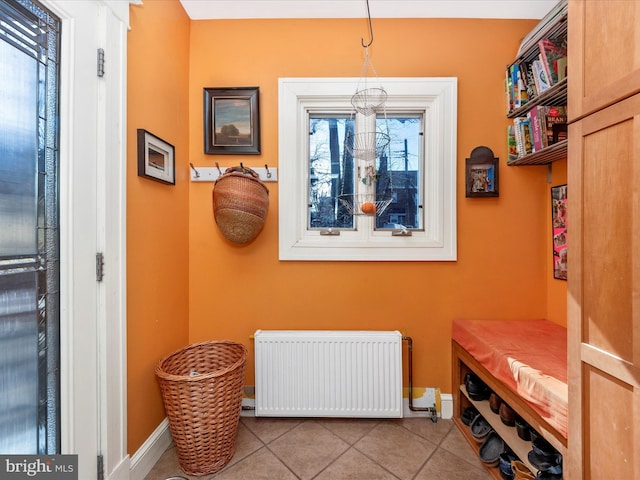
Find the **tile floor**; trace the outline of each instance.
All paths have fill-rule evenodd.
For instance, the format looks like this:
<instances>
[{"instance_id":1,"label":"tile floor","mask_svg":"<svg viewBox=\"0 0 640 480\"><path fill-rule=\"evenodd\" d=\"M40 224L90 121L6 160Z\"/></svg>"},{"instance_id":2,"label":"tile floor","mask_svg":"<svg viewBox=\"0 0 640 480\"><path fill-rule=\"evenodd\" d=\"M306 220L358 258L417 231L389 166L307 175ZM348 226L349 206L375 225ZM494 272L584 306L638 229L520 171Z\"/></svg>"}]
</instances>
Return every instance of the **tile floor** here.
<instances>
[{"instance_id":1,"label":"tile floor","mask_svg":"<svg viewBox=\"0 0 640 480\"><path fill-rule=\"evenodd\" d=\"M491 478L451 420L439 420L436 424L426 418L384 419L277 419L243 416L240 421L236 453L228 465L216 474L194 477L185 475L179 467L175 447L171 445L144 480L164 480L174 475L188 479L243 480L444 480L452 479L487 480Z\"/></svg>"}]
</instances>

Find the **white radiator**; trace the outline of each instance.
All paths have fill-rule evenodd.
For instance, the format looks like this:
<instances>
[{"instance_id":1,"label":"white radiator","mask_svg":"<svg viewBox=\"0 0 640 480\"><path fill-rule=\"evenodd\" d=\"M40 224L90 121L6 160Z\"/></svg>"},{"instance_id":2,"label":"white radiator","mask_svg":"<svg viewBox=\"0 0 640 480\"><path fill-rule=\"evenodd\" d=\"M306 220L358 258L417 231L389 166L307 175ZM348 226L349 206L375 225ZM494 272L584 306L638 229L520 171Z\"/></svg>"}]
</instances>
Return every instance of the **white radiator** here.
<instances>
[{"instance_id":1,"label":"white radiator","mask_svg":"<svg viewBox=\"0 0 640 480\"><path fill-rule=\"evenodd\" d=\"M256 373L255 416L300 417L353 417L402 418L402 335L396 331L274 331L257 330L255 334L255 369Z\"/></svg>"}]
</instances>

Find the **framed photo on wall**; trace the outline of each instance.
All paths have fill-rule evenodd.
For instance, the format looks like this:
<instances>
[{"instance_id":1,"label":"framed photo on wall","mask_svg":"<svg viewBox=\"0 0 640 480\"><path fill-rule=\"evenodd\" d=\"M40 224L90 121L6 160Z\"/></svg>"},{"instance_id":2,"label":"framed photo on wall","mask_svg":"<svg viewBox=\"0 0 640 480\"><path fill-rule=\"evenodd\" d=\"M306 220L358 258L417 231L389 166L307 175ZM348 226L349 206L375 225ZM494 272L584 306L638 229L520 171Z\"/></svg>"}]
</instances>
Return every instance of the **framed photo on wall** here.
<instances>
[{"instance_id":1,"label":"framed photo on wall","mask_svg":"<svg viewBox=\"0 0 640 480\"><path fill-rule=\"evenodd\" d=\"M229 88L204 88L204 150L206 154L260 154L259 92L259 87L231 87Z\"/></svg>"},{"instance_id":2,"label":"framed photo on wall","mask_svg":"<svg viewBox=\"0 0 640 480\"><path fill-rule=\"evenodd\" d=\"M567 184L551 187L552 228L553 264L554 278L558 279L567 280Z\"/></svg>"},{"instance_id":3,"label":"framed photo on wall","mask_svg":"<svg viewBox=\"0 0 640 480\"><path fill-rule=\"evenodd\" d=\"M466 197L499 197L498 187L499 181L499 159L494 157L492 150L487 147L480 146L473 149L470 158L466 159L465 177L466 185Z\"/></svg>"},{"instance_id":4,"label":"framed photo on wall","mask_svg":"<svg viewBox=\"0 0 640 480\"><path fill-rule=\"evenodd\" d=\"M147 131L143 129L137 129L137 136L138 158L138 175L167 184L175 185L175 150L174 146Z\"/></svg>"}]
</instances>

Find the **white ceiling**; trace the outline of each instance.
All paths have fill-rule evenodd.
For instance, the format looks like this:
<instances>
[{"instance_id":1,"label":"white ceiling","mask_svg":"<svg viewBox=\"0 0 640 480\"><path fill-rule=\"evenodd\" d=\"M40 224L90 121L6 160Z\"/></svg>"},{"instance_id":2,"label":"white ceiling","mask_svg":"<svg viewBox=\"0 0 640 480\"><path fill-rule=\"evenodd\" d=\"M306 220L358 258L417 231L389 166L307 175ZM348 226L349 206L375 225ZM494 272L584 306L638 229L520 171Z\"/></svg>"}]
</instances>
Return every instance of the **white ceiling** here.
<instances>
[{"instance_id":1,"label":"white ceiling","mask_svg":"<svg viewBox=\"0 0 640 480\"><path fill-rule=\"evenodd\" d=\"M215 19L295 18L367 18L366 0L180 0L189 17L194 20ZM551 10L558 0L368 0L372 18L494 18L517 19L540 19Z\"/></svg>"}]
</instances>

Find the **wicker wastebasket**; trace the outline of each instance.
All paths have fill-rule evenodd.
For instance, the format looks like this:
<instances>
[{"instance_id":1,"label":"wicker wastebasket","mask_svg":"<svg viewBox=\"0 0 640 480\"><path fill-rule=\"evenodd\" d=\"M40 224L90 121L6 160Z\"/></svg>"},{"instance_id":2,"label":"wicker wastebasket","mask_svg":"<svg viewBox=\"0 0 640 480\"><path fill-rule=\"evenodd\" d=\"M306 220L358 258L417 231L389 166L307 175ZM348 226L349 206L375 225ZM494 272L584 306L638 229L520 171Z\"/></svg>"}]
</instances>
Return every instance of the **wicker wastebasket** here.
<instances>
[{"instance_id":1,"label":"wicker wastebasket","mask_svg":"<svg viewBox=\"0 0 640 480\"><path fill-rule=\"evenodd\" d=\"M235 453L237 433L241 409L247 349L241 344L228 341L210 341L188 346L169 355L160 361L155 371L161 389L163 402L176 449L180 466L186 474L198 476L215 473L225 467Z\"/></svg>"}]
</instances>

